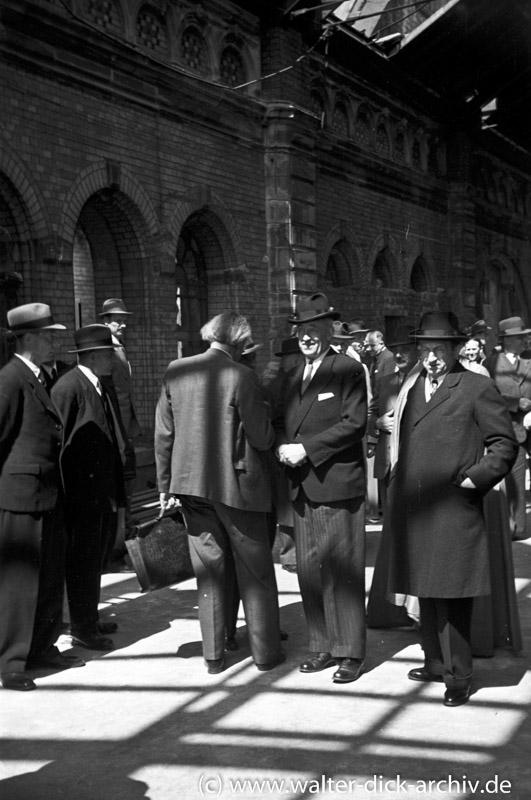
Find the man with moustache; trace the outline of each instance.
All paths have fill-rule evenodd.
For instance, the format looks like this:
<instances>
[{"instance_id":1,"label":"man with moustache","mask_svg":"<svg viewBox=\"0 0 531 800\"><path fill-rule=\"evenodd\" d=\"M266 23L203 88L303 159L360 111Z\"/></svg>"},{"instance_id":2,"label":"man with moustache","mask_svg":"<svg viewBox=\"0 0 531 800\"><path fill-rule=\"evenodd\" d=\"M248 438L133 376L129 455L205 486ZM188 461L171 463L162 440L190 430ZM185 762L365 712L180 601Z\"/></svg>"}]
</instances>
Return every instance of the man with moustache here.
<instances>
[{"instance_id":1,"label":"man with moustache","mask_svg":"<svg viewBox=\"0 0 531 800\"><path fill-rule=\"evenodd\" d=\"M299 582L309 636L310 653L300 666L300 672L312 673L337 665L332 680L337 683L356 681L362 675L365 653L365 592L364 588L365 554L364 503L366 480L362 440L365 432L367 409L365 379L361 363L330 348L334 336L333 321L340 315L330 308L325 294L317 293L300 300L296 314L287 321L295 325L300 348L306 362L286 375L283 408L283 429L279 432L276 451L281 463L286 464L293 508Z\"/></svg>"},{"instance_id":2,"label":"man with moustache","mask_svg":"<svg viewBox=\"0 0 531 800\"><path fill-rule=\"evenodd\" d=\"M387 518L392 527L388 590L392 593L419 597L421 642L424 653L424 665L409 672L409 680L445 683L444 706L455 707L467 703L470 696L473 668L470 630L473 598L490 593L489 549L483 506L484 495L509 472L516 457L517 446L505 402L490 379L467 370L458 361L459 347L466 338L459 330L456 317L452 313L435 312L424 315L414 337L417 344L421 369L413 369L405 381L396 404L391 447L394 464L389 489Z\"/></svg>"}]
</instances>

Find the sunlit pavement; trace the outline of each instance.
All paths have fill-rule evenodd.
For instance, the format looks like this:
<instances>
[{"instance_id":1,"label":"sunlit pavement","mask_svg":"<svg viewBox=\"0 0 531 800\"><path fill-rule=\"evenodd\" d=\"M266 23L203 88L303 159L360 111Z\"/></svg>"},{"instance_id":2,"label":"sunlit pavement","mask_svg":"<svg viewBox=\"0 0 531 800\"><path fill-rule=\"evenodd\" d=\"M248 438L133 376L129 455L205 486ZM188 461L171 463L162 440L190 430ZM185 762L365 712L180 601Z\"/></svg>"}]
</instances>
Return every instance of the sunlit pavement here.
<instances>
[{"instance_id":1,"label":"sunlit pavement","mask_svg":"<svg viewBox=\"0 0 531 800\"><path fill-rule=\"evenodd\" d=\"M117 620L116 649L106 655L75 649L89 659L86 667L58 673L34 673L39 690L27 693L0 690L0 799L9 800L193 800L197 798L341 798L471 798L477 795L526 800L531 796L531 728L528 716L530 698L531 540L513 544L519 605L525 646L522 656L500 649L494 658L475 661L474 693L468 706L444 708L442 685L407 681L407 671L421 663L421 653L414 630L369 631L366 672L356 684L333 685L331 669L314 675L300 674L297 666L306 652L305 629L296 576L277 567L282 627L289 632L286 662L271 672L257 672L246 644L244 621L239 622L240 651L228 654L228 669L219 675L209 676L202 662L194 580L148 594L141 594L134 572L120 572L104 575L102 618ZM380 528L368 526L369 564L373 564Z\"/></svg>"}]
</instances>

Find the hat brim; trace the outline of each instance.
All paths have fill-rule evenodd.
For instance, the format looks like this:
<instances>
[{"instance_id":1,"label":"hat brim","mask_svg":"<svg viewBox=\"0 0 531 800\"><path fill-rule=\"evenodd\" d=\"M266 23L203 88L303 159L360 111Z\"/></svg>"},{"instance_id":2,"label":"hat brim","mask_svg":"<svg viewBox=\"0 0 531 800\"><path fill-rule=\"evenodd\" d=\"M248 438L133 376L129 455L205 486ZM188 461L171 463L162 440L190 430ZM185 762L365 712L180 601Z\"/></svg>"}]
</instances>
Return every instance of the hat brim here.
<instances>
[{"instance_id":1,"label":"hat brim","mask_svg":"<svg viewBox=\"0 0 531 800\"><path fill-rule=\"evenodd\" d=\"M70 354L85 352L96 350L112 350L117 349L115 345L101 345L99 346L92 346L76 349L66 351Z\"/></svg>"},{"instance_id":2,"label":"hat brim","mask_svg":"<svg viewBox=\"0 0 531 800\"><path fill-rule=\"evenodd\" d=\"M434 331L434 332L423 334L412 334L413 341L420 340L436 340L453 341L457 342L462 341L466 341L469 337L465 334L444 334L440 332Z\"/></svg>"},{"instance_id":3,"label":"hat brim","mask_svg":"<svg viewBox=\"0 0 531 800\"><path fill-rule=\"evenodd\" d=\"M501 338L514 336L518 336L531 334L531 329L523 329L525 330L521 330L509 332L499 332L498 335Z\"/></svg>"},{"instance_id":4,"label":"hat brim","mask_svg":"<svg viewBox=\"0 0 531 800\"><path fill-rule=\"evenodd\" d=\"M18 335L28 333L37 333L42 331L51 330L67 330L66 326L58 323L53 323L55 324L45 326L21 327L22 328L12 327L8 327L8 330L14 334Z\"/></svg>"},{"instance_id":5,"label":"hat brim","mask_svg":"<svg viewBox=\"0 0 531 800\"><path fill-rule=\"evenodd\" d=\"M129 316L133 314L133 312L130 312L116 309L112 309L107 311L101 312L99 312L98 316L101 317L113 314L118 315Z\"/></svg>"},{"instance_id":6,"label":"hat brim","mask_svg":"<svg viewBox=\"0 0 531 800\"><path fill-rule=\"evenodd\" d=\"M310 316L303 319L296 317L288 317L288 321L292 324L298 325L317 320L322 319L328 318L334 320L339 320L341 316L339 312L333 311L328 311Z\"/></svg>"}]
</instances>

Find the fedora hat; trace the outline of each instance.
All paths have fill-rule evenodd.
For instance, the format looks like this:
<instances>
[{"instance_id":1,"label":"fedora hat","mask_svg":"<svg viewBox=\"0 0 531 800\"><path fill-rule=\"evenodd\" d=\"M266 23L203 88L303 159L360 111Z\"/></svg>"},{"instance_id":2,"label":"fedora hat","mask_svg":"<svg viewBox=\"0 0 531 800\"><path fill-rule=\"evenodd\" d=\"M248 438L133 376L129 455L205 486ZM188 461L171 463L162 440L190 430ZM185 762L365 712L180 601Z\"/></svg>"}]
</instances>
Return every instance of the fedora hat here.
<instances>
[{"instance_id":1,"label":"fedora hat","mask_svg":"<svg viewBox=\"0 0 531 800\"><path fill-rule=\"evenodd\" d=\"M30 303L10 309L7 313L7 321L9 329L14 333L28 333L43 330L66 330L66 326L54 322L50 307L49 305L41 303Z\"/></svg>"},{"instance_id":2,"label":"fedora hat","mask_svg":"<svg viewBox=\"0 0 531 800\"><path fill-rule=\"evenodd\" d=\"M72 353L79 353L93 350L110 349L115 349L112 339L112 333L108 326L101 324L92 324L83 327L75 331L74 337L76 348L67 352Z\"/></svg>"},{"instance_id":3,"label":"fedora hat","mask_svg":"<svg viewBox=\"0 0 531 800\"><path fill-rule=\"evenodd\" d=\"M122 299L118 298L109 298L104 301L102 307L102 311L97 315L101 317L110 314L119 314L130 315L133 313L127 311L124 303Z\"/></svg>"},{"instance_id":4,"label":"fedora hat","mask_svg":"<svg viewBox=\"0 0 531 800\"><path fill-rule=\"evenodd\" d=\"M414 340L425 339L435 339L444 340L463 341L468 337L459 329L457 317L451 312L429 312L424 314L421 320L419 328L412 333Z\"/></svg>"},{"instance_id":5,"label":"fedora hat","mask_svg":"<svg viewBox=\"0 0 531 800\"><path fill-rule=\"evenodd\" d=\"M288 318L288 321L293 324L300 324L320 319L329 318L337 321L341 315L329 305L327 297L322 293L315 293L308 297L301 297L298 304L297 310L293 316Z\"/></svg>"},{"instance_id":6,"label":"fedora hat","mask_svg":"<svg viewBox=\"0 0 531 800\"><path fill-rule=\"evenodd\" d=\"M498 327L498 336L503 337L517 335L523 335L531 333L531 329L525 327L521 317L510 317L499 322Z\"/></svg>"},{"instance_id":7,"label":"fedora hat","mask_svg":"<svg viewBox=\"0 0 531 800\"><path fill-rule=\"evenodd\" d=\"M290 337L290 338L282 340L280 346L280 351L276 352L274 356L281 357L300 353L299 341L297 337Z\"/></svg>"},{"instance_id":8,"label":"fedora hat","mask_svg":"<svg viewBox=\"0 0 531 800\"><path fill-rule=\"evenodd\" d=\"M391 348L405 345L414 344L414 337L416 332L412 324L400 324L398 327L392 340L386 343L387 348Z\"/></svg>"},{"instance_id":9,"label":"fedora hat","mask_svg":"<svg viewBox=\"0 0 531 800\"><path fill-rule=\"evenodd\" d=\"M485 320L481 319L476 321L470 326L469 333L473 337L479 334L486 333L490 332L493 329L486 324Z\"/></svg>"}]
</instances>

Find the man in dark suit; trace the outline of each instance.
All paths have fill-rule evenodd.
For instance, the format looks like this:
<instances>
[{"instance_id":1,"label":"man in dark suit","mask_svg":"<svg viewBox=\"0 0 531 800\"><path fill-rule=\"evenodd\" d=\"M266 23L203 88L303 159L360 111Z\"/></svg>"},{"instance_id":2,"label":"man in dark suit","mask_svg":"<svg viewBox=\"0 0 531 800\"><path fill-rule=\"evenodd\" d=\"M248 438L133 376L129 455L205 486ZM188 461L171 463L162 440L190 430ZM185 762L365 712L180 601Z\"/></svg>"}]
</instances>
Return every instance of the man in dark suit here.
<instances>
[{"instance_id":1,"label":"man in dark suit","mask_svg":"<svg viewBox=\"0 0 531 800\"><path fill-rule=\"evenodd\" d=\"M78 365L60 378L52 389L52 398L60 414L64 428L64 440L60 463L65 494L65 515L67 531L66 580L73 643L89 649L102 650L113 649L113 640L101 633L98 610L102 569L113 540L115 515L118 507L125 505L125 493L123 477L123 457L124 445L120 430L118 409L112 407L112 400L102 385L101 378L111 373L113 344L110 330L106 326L97 324L83 327L74 333L76 348L70 352L78 354Z\"/></svg>"},{"instance_id":2,"label":"man in dark suit","mask_svg":"<svg viewBox=\"0 0 531 800\"><path fill-rule=\"evenodd\" d=\"M119 406L123 434L125 438L125 457L124 474L126 497L124 528L125 539L130 538L134 535L134 525L131 515L131 503L136 481L136 457L134 445L134 441L142 432L139 424L133 399L132 372L123 341L129 319L133 314L126 309L124 301L119 298L109 298L104 301L99 316L103 324L107 325L111 332L114 347L111 373L102 377L102 382L110 395L114 394L113 401L116 400ZM116 543L118 553L123 550L123 541Z\"/></svg>"},{"instance_id":3,"label":"man in dark suit","mask_svg":"<svg viewBox=\"0 0 531 800\"><path fill-rule=\"evenodd\" d=\"M37 688L25 671L34 667L61 668L84 665L80 659L61 655L55 646L61 627L64 574L64 534L60 493L59 458L62 428L59 415L44 387L39 364L54 357L54 331L66 328L54 322L49 306L41 303L30 303L10 310L7 314L9 329L16 338L16 352L0 373L0 680L4 688L25 691Z\"/></svg>"},{"instance_id":4,"label":"man in dark suit","mask_svg":"<svg viewBox=\"0 0 531 800\"><path fill-rule=\"evenodd\" d=\"M526 457L531 451L531 436L528 428L524 424L525 417L531 410L531 360L523 357L523 353L527 345L527 336L531 331L525 327L520 316L500 320L498 332L502 346L501 351L494 351L484 363L505 400L510 413L515 435L519 445L517 458L512 470L506 479L507 494L511 516L512 539L517 540L527 539L530 535L526 528L526 502L525 493Z\"/></svg>"},{"instance_id":5,"label":"man in dark suit","mask_svg":"<svg viewBox=\"0 0 531 800\"><path fill-rule=\"evenodd\" d=\"M466 337L459 331L455 315L437 312L425 314L415 335L422 369L414 368L404 383L395 408L392 448L398 457L391 476L387 510L391 524L389 592L419 597L421 642L424 652L425 666L409 671L410 680L444 682L446 686L444 705L452 707L468 702L473 670L470 631L473 598L490 593L489 549L482 501L486 493L509 472L516 456L517 445L504 401L490 379L465 369L458 361L459 346Z\"/></svg>"},{"instance_id":6,"label":"man in dark suit","mask_svg":"<svg viewBox=\"0 0 531 800\"><path fill-rule=\"evenodd\" d=\"M300 300L296 315L288 320L296 325L300 348L306 362L288 373L285 384L283 429L278 436L277 454L281 462L287 466L293 508L299 582L309 634L310 654L300 666L300 672L311 673L336 665L333 682L343 683L356 680L362 674L365 652L365 591L364 587L365 551L364 502L366 479L362 442L367 418L366 385L362 364L330 348L334 334L333 321L340 315L329 307L326 295L318 293Z\"/></svg>"},{"instance_id":7,"label":"man in dark suit","mask_svg":"<svg viewBox=\"0 0 531 800\"><path fill-rule=\"evenodd\" d=\"M203 652L208 672L215 675L224 669L225 625L227 606L234 596L230 570L234 564L248 628L251 652L258 670L270 670L286 659L281 649L277 589L267 529L266 512L271 510L270 481L262 454L273 445L274 435L256 373L238 362L246 342L251 338L251 329L245 318L232 312L225 312L211 319L201 330L202 338L210 343L210 349L205 353L171 362L163 379L162 389L156 412L155 435L155 455L162 510L169 507L179 496L188 533L192 563L197 581L199 614L203 643Z\"/></svg>"},{"instance_id":8,"label":"man in dark suit","mask_svg":"<svg viewBox=\"0 0 531 800\"><path fill-rule=\"evenodd\" d=\"M365 338L364 345L364 349L368 359L368 364L372 390L374 391L377 378L395 371L395 364L393 355L385 345L383 333L378 330L369 330Z\"/></svg>"}]
</instances>

